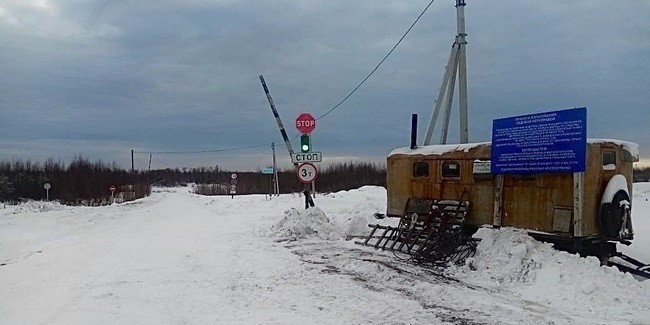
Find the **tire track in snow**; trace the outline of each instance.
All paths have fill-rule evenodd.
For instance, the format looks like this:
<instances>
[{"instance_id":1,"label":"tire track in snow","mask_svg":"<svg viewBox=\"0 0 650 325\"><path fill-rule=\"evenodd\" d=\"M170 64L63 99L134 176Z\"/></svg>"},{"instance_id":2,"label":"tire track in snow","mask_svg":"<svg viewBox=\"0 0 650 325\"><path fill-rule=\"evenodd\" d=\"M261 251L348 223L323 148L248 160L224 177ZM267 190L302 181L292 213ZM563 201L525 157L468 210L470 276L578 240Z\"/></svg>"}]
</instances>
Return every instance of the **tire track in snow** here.
<instances>
[{"instance_id":1,"label":"tire track in snow","mask_svg":"<svg viewBox=\"0 0 650 325\"><path fill-rule=\"evenodd\" d=\"M443 271L419 266L397 258L392 253L358 247L348 242L316 240L297 240L283 244L288 249L305 263L315 267L315 271L332 276L349 277L353 283L367 290L389 295L395 295L412 300L420 306L421 310L400 311L405 313L424 314L432 312L439 321L449 324L519 324L523 323L546 324L598 324L592 320L588 320L551 309L538 303L519 299L506 290L501 290L473 285L445 275ZM399 303L391 308L400 309Z\"/></svg>"}]
</instances>

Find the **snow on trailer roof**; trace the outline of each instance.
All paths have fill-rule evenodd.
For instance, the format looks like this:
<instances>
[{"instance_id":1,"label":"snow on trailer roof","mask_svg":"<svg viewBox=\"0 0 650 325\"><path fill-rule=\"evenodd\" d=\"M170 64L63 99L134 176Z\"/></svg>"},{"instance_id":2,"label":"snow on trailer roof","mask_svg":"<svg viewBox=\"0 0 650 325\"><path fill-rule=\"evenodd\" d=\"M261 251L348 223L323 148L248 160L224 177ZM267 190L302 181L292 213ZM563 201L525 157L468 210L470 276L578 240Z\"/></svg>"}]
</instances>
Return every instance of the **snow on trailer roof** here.
<instances>
[{"instance_id":1,"label":"snow on trailer roof","mask_svg":"<svg viewBox=\"0 0 650 325\"><path fill-rule=\"evenodd\" d=\"M617 145L622 147L622 148L630 153L630 155L638 160L639 156L639 147L637 143L619 140L613 139L587 139L587 142L590 143L596 144L603 143L613 143Z\"/></svg>"},{"instance_id":2,"label":"snow on trailer roof","mask_svg":"<svg viewBox=\"0 0 650 325\"><path fill-rule=\"evenodd\" d=\"M467 152L471 149L476 148L482 146L489 146L492 142L483 142L479 143L455 144L435 145L419 146L414 149L407 147L397 148L392 150L389 156L400 154L407 155L440 155L452 152L461 151Z\"/></svg>"},{"instance_id":3,"label":"snow on trailer roof","mask_svg":"<svg viewBox=\"0 0 650 325\"><path fill-rule=\"evenodd\" d=\"M479 143L455 144L433 145L419 146L412 150L410 147L403 147L394 149L390 152L389 156L401 154L402 155L442 155L448 153L460 151L469 152L469 150L483 146L487 146L491 145L491 142L477 142ZM589 144L612 143L621 147L638 160L639 150L638 144L631 142L613 139L593 139L591 138L586 140Z\"/></svg>"}]
</instances>

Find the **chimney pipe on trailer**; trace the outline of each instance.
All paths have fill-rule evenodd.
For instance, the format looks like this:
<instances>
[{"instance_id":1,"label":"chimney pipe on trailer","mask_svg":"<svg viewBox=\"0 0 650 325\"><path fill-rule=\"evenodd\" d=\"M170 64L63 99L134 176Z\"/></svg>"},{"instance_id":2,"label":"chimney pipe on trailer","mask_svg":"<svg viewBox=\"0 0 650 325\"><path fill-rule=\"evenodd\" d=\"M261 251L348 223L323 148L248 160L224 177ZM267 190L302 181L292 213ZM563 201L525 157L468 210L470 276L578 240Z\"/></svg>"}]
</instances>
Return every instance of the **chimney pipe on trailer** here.
<instances>
[{"instance_id":1,"label":"chimney pipe on trailer","mask_svg":"<svg viewBox=\"0 0 650 325\"><path fill-rule=\"evenodd\" d=\"M412 113L411 128L411 138L410 147L411 149L415 149L417 146L416 142L417 132L417 125L418 115L414 113L413 115Z\"/></svg>"}]
</instances>

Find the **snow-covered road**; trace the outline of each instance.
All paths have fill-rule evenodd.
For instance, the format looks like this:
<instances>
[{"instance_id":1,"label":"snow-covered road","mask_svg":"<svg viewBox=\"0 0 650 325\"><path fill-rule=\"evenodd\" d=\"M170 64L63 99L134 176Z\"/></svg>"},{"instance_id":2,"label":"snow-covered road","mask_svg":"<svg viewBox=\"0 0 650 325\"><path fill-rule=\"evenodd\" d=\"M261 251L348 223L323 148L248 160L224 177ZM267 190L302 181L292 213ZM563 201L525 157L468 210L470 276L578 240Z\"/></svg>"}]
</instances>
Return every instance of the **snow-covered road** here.
<instances>
[{"instance_id":1,"label":"snow-covered road","mask_svg":"<svg viewBox=\"0 0 650 325\"><path fill-rule=\"evenodd\" d=\"M613 324L650 324L649 286L635 281L630 277L569 254L556 252L515 230L486 231L472 272L468 267L451 268L444 273L415 266L397 258L392 253L377 251L342 239L346 228L358 218L384 209L385 192L382 188L365 187L357 190L316 197L319 209L301 210L301 198L296 195L285 195L268 201L265 196L207 197L190 194L187 188L157 189L152 196L135 202L98 208L66 207L50 203L36 202L0 210L0 324Z\"/></svg>"}]
</instances>

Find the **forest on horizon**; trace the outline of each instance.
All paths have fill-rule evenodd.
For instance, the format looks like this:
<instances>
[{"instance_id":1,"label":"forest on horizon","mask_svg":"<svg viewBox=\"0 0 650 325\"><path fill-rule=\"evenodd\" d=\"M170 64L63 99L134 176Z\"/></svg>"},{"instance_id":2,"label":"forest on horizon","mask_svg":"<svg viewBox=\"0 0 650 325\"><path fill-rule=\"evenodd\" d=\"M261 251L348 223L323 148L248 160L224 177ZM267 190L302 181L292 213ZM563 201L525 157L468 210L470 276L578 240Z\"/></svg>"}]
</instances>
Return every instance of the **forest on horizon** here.
<instances>
[{"instance_id":1,"label":"forest on horizon","mask_svg":"<svg viewBox=\"0 0 650 325\"><path fill-rule=\"evenodd\" d=\"M272 175L263 174L259 171L235 171L223 169L219 167L171 168L146 171L139 170L133 171L124 170L114 163L108 164L101 161L93 162L81 157L76 157L67 165L50 159L43 163L36 163L25 161L0 162L0 202L16 203L28 200L46 200L45 182L52 186L47 193L49 199L71 205L101 205L110 204L111 200L110 186L115 186L120 201L127 201L150 195L151 186L171 187L195 184L195 193L209 195L229 195L232 173L237 173L236 194L268 194L273 191ZM386 166L364 162L345 162L322 168L316 181L316 191L322 193L353 189L366 185L386 186ZM303 184L299 182L293 169L278 171L278 181L280 193L303 192ZM650 167L634 168L634 182L650 182Z\"/></svg>"},{"instance_id":2,"label":"forest on horizon","mask_svg":"<svg viewBox=\"0 0 650 325\"><path fill-rule=\"evenodd\" d=\"M67 165L51 159L42 164L25 161L0 162L0 202L16 203L28 200L45 200L47 194L51 200L70 205L101 205L110 204L111 200L110 186L115 186L119 200L128 201L149 195L151 186L169 187L196 184L197 194L216 195L229 195L232 172L237 174L236 194L269 194L272 190L272 176L260 172L223 170L219 166L188 168L170 168L146 171L140 170L131 171L125 170L114 163L108 164L101 161L92 162L82 157L76 157ZM316 192L329 192L352 189L367 185L385 186L386 178L386 171L385 167L370 163L360 162L335 164L321 169L316 183ZM302 192L304 186L298 181L294 169L278 170L278 181L280 193ZM48 192L44 188L44 183L49 183L51 187Z\"/></svg>"}]
</instances>

